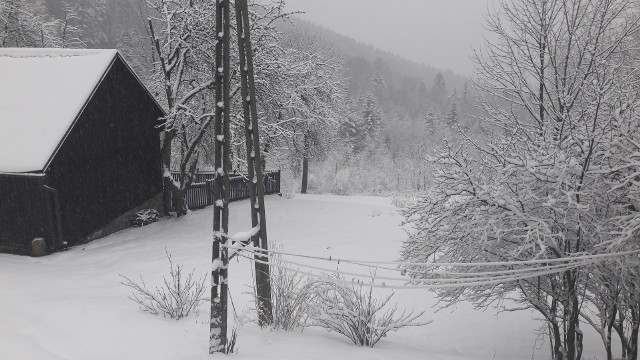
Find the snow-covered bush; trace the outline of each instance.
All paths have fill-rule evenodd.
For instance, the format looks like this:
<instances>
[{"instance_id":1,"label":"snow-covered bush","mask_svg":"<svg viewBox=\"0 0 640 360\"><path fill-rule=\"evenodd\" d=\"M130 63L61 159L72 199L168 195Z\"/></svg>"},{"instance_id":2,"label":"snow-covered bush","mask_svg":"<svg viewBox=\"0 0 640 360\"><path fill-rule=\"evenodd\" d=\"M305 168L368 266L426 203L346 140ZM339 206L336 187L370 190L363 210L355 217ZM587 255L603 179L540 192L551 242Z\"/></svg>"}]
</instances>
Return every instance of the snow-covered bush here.
<instances>
[{"instance_id":1,"label":"snow-covered bush","mask_svg":"<svg viewBox=\"0 0 640 360\"><path fill-rule=\"evenodd\" d=\"M148 288L142 276L140 276L141 283L136 283L127 276L119 275L124 279L121 284L132 289L132 294L128 297L140 306L141 310L156 315L160 315L177 320L187 316L193 311L197 312L199 304L208 300L204 297L206 288L205 283L206 275L199 279L195 279L193 270L184 277L183 265L179 264L175 265L170 255L167 251L167 257L170 264L169 277L163 276L163 282L161 286L156 286L154 290Z\"/></svg>"},{"instance_id":2,"label":"snow-covered bush","mask_svg":"<svg viewBox=\"0 0 640 360\"><path fill-rule=\"evenodd\" d=\"M152 223L157 222L160 216L159 212L154 209L145 209L137 212L135 214L132 221L133 226L139 227L148 225Z\"/></svg>"},{"instance_id":3,"label":"snow-covered bush","mask_svg":"<svg viewBox=\"0 0 640 360\"><path fill-rule=\"evenodd\" d=\"M315 174L311 173L308 176L308 182L307 187L308 193L322 193L323 191L323 185L320 179Z\"/></svg>"},{"instance_id":4,"label":"snow-covered bush","mask_svg":"<svg viewBox=\"0 0 640 360\"><path fill-rule=\"evenodd\" d=\"M381 145L370 145L359 153L353 154L350 150L338 147L330 153L324 161L313 164L310 176L313 181L313 191L319 193L331 193L339 195L380 195L384 196L397 192L415 192L418 186L422 189L423 183L427 176L423 174L424 169L414 163L398 158L394 159L391 153Z\"/></svg>"},{"instance_id":5,"label":"snow-covered bush","mask_svg":"<svg viewBox=\"0 0 640 360\"><path fill-rule=\"evenodd\" d=\"M403 311L399 316L395 317L398 308L394 306L384 310L395 293L383 298L375 298L372 293L372 288L366 289L358 285L344 285L337 283L343 279L337 278L337 282L329 280L325 281L315 281L309 285L314 295L307 312L310 320L309 325L322 327L330 331L334 331L347 337L356 345L372 347L376 345L380 339L392 331L411 326L424 326L432 321L419 321L424 312Z\"/></svg>"},{"instance_id":6,"label":"snow-covered bush","mask_svg":"<svg viewBox=\"0 0 640 360\"><path fill-rule=\"evenodd\" d=\"M340 169L336 174L333 183L333 193L339 195L348 195L351 187L350 180L350 171L348 167L344 169Z\"/></svg>"},{"instance_id":7,"label":"snow-covered bush","mask_svg":"<svg viewBox=\"0 0 640 360\"><path fill-rule=\"evenodd\" d=\"M400 209L404 209L408 208L412 206L417 202L417 197L414 195L400 194L396 194L392 196L392 200L391 201L392 205Z\"/></svg>"},{"instance_id":8,"label":"snow-covered bush","mask_svg":"<svg viewBox=\"0 0 640 360\"><path fill-rule=\"evenodd\" d=\"M288 198L292 198L299 190L299 178L293 175L291 171L283 170L281 173L281 192L283 197Z\"/></svg>"},{"instance_id":9,"label":"snow-covered bush","mask_svg":"<svg viewBox=\"0 0 640 360\"><path fill-rule=\"evenodd\" d=\"M313 295L310 288L308 279L302 274L277 266L272 266L270 272L272 302L273 328L289 331L304 325L309 302ZM270 261L276 265L284 265L280 255L274 254ZM279 249L276 245L274 249Z\"/></svg>"}]
</instances>

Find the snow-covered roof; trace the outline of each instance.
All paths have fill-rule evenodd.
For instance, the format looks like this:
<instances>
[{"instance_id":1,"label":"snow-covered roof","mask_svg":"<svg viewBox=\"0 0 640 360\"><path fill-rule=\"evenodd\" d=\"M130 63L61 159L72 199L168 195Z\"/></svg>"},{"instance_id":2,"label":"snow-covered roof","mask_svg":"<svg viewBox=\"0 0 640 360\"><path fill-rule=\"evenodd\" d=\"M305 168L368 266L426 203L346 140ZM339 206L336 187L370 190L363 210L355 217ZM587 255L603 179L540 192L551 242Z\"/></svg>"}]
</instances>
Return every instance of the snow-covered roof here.
<instances>
[{"instance_id":1,"label":"snow-covered roof","mask_svg":"<svg viewBox=\"0 0 640 360\"><path fill-rule=\"evenodd\" d=\"M117 50L33 49L0 48L0 172L29 172L43 170L51 157L116 56Z\"/></svg>"}]
</instances>

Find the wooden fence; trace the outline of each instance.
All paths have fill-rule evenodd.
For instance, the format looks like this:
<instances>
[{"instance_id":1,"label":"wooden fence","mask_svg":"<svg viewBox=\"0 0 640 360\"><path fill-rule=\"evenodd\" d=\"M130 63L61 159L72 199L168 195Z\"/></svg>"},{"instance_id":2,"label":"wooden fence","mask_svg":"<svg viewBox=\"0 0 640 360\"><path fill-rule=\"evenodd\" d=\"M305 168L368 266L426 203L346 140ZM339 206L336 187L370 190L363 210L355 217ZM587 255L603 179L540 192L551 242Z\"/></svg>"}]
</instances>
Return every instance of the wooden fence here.
<instances>
[{"instance_id":1,"label":"wooden fence","mask_svg":"<svg viewBox=\"0 0 640 360\"><path fill-rule=\"evenodd\" d=\"M191 186L186 195L186 199L189 209L201 209L214 203L213 194L213 181L215 177L215 172L201 172L195 175L194 181ZM247 175L233 174L230 175L230 201L236 201L250 198ZM265 191L265 195L280 193L280 170L276 171L270 171L264 172L263 177ZM165 198L166 208L170 211L174 210L170 194L165 190ZM180 182L180 173L176 172L172 172L173 179Z\"/></svg>"}]
</instances>

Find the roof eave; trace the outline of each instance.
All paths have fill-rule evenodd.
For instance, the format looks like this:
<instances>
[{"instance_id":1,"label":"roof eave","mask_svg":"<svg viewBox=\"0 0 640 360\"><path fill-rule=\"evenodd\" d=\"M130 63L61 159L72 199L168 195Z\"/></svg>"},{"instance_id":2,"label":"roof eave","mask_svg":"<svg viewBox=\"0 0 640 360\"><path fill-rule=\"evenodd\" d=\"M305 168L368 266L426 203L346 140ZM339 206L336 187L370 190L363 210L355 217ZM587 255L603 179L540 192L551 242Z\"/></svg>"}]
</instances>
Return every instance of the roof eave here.
<instances>
[{"instance_id":1,"label":"roof eave","mask_svg":"<svg viewBox=\"0 0 640 360\"><path fill-rule=\"evenodd\" d=\"M44 173L39 171L35 172L4 172L0 171L0 177L44 177L47 175Z\"/></svg>"}]
</instances>

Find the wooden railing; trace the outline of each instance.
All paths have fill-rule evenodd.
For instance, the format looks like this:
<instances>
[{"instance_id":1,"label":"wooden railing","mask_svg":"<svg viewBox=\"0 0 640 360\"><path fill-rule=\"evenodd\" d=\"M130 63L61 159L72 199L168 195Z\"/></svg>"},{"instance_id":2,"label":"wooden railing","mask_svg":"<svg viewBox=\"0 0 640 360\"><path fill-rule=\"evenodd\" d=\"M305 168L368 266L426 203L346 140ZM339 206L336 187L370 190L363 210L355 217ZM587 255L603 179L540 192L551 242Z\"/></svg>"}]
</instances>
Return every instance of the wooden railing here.
<instances>
[{"instance_id":1,"label":"wooden railing","mask_svg":"<svg viewBox=\"0 0 640 360\"><path fill-rule=\"evenodd\" d=\"M213 199L213 182L215 178L215 172L202 172L195 175L194 181L186 194L187 206L191 209L200 209L213 204L215 199ZM236 201L250 198L247 176L239 174L231 174L230 179L230 201ZM281 174L279 170L277 171L268 171L264 172L263 180L265 191L265 195L280 193L280 184ZM165 201L170 212L174 210L170 194L165 190ZM180 182L180 173L176 172L172 172L173 179Z\"/></svg>"}]
</instances>

